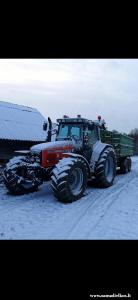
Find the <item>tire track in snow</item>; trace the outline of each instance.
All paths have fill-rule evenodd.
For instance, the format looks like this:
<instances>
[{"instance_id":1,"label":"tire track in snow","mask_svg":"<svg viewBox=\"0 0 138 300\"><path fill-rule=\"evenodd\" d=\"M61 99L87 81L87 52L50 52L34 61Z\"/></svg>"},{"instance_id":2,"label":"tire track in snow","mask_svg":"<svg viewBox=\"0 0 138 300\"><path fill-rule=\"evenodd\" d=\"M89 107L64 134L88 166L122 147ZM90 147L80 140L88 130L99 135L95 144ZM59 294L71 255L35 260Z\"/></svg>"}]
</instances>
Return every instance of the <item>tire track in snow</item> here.
<instances>
[{"instance_id":1,"label":"tire track in snow","mask_svg":"<svg viewBox=\"0 0 138 300\"><path fill-rule=\"evenodd\" d=\"M93 235L99 233L99 223L100 225L100 234L102 234L103 227L102 221L106 219L106 223L108 227L108 213L110 214L114 205L118 200L119 195L128 188L131 189L131 181L136 186L136 181L132 181L138 179L138 156L133 163L132 172L125 175L117 175L113 186L107 189L92 188L88 187L86 191L87 194L81 199L71 204L65 205L58 202L54 197L49 187L49 183L47 183L36 193L29 194L25 196L14 197L6 194L6 189L1 185L1 197L0 201L1 221L2 230L3 230L7 238L11 237L26 238L66 239L87 239ZM11 225L15 227L15 232L11 231L9 228ZM24 228L22 230L20 225Z\"/></svg>"},{"instance_id":2,"label":"tire track in snow","mask_svg":"<svg viewBox=\"0 0 138 300\"><path fill-rule=\"evenodd\" d=\"M138 175L135 171L136 167L132 171L132 172L125 175L118 175L115 180L115 182L113 186L107 189L98 189L100 188L92 189L90 188L87 190L88 194L81 199L71 204L64 206L60 207L59 214L59 219L57 224L51 228L48 234L47 238L64 239L71 239L75 236L73 233L77 232L75 238L82 238L82 232L83 234L86 230L86 234L88 230L87 222L89 224L89 228L98 221L105 210L109 210L110 205L114 204L114 199L112 202L110 196L116 193L116 199L118 195L130 181L132 181L134 177Z\"/></svg>"},{"instance_id":3,"label":"tire track in snow","mask_svg":"<svg viewBox=\"0 0 138 300\"><path fill-rule=\"evenodd\" d=\"M64 216L59 216L59 221L53 229L51 229L48 235L48 238L65 239L82 238L82 232L84 236L86 236L89 228L90 228L100 221L101 215L106 210L110 209L106 207L114 203L114 199L111 204L111 198L110 196L114 194L116 199L121 190L123 190L125 185L131 182L136 175L132 174L125 175L125 180L123 174L120 182L120 178L118 178L116 183L111 187L107 189L92 189L88 194L78 201L71 204L65 206L66 210L63 210ZM118 186L120 186L119 192L118 190ZM127 182L125 181L127 176ZM60 213L63 208L62 206ZM116 176L119 177L121 176Z\"/></svg>"},{"instance_id":4,"label":"tire track in snow","mask_svg":"<svg viewBox=\"0 0 138 300\"><path fill-rule=\"evenodd\" d=\"M114 205L117 200L118 202L118 197L124 189L126 185L126 189L128 188L128 184L129 184L138 177L138 173L134 171L130 173L125 175L120 175L123 176L121 181L119 181L120 179L118 175L118 183L115 183L115 185L111 187L107 190L101 191L98 196L94 199L94 202L87 206L86 210L79 217L77 221L76 219L76 224L73 225L70 231L66 237L68 239L78 238L82 238L84 235L86 239L87 238L88 232L94 230L99 224L103 219L109 211L110 208ZM91 198L92 193L91 191L88 197L87 195L87 199ZM88 220L89 218L89 223L87 224ZM85 224L87 226L84 228ZM83 235L82 237L82 233L83 231ZM90 230L87 229L89 228Z\"/></svg>"}]
</instances>

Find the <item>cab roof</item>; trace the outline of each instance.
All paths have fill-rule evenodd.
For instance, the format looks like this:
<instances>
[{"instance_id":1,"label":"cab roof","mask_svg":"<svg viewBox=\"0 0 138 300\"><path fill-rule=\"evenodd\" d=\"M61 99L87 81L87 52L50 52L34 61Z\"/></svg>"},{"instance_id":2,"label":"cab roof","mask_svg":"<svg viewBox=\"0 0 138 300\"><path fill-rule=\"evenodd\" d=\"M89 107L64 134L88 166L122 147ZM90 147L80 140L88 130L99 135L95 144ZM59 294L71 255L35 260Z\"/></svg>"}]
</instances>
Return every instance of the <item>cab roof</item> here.
<instances>
[{"instance_id":1,"label":"cab roof","mask_svg":"<svg viewBox=\"0 0 138 300\"><path fill-rule=\"evenodd\" d=\"M63 118L57 119L57 122L60 123L74 123L89 124L94 124L95 122L84 118L80 118L76 117L77 118L72 118L66 117L68 118Z\"/></svg>"}]
</instances>

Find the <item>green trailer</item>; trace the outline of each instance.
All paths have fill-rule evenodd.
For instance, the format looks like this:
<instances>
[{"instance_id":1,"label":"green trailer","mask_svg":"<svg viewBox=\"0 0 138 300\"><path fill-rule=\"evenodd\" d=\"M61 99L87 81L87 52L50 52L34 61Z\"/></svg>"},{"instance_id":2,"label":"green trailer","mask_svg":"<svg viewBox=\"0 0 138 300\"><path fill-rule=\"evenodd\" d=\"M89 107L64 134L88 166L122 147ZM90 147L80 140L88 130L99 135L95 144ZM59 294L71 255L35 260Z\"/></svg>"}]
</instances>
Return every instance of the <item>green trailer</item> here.
<instances>
[{"instance_id":1,"label":"green trailer","mask_svg":"<svg viewBox=\"0 0 138 300\"><path fill-rule=\"evenodd\" d=\"M105 143L111 144L114 148L116 154L117 162L117 166L120 167L120 168L122 172L120 173L126 173L125 167L127 159L128 160L131 162L131 161L130 157L134 155L134 139L125 134L118 133L111 131L101 129L100 131L101 139L102 142Z\"/></svg>"}]
</instances>

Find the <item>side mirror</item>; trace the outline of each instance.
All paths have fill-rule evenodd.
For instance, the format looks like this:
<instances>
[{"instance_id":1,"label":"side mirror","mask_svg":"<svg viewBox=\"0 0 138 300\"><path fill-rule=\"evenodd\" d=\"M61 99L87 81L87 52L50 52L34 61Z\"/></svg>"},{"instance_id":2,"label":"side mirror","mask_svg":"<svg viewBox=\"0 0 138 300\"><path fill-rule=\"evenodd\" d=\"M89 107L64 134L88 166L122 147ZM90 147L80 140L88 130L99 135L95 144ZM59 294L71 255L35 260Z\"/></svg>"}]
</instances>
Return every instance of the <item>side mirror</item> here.
<instances>
[{"instance_id":1,"label":"side mirror","mask_svg":"<svg viewBox=\"0 0 138 300\"><path fill-rule=\"evenodd\" d=\"M46 131L47 131L47 123L45 121L43 125L43 130Z\"/></svg>"}]
</instances>

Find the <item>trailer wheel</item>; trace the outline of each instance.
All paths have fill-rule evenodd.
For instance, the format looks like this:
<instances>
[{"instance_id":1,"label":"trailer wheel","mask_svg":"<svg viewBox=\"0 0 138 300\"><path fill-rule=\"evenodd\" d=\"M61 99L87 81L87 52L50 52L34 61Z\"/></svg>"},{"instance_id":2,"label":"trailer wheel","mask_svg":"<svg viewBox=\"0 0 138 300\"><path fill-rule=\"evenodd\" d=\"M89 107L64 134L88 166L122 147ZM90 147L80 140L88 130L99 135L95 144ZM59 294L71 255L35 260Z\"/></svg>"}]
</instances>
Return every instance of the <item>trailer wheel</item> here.
<instances>
[{"instance_id":1,"label":"trailer wheel","mask_svg":"<svg viewBox=\"0 0 138 300\"><path fill-rule=\"evenodd\" d=\"M120 172L121 174L125 174L131 171L131 159L127 158L126 158L122 160L120 164Z\"/></svg>"},{"instance_id":2,"label":"trailer wheel","mask_svg":"<svg viewBox=\"0 0 138 300\"><path fill-rule=\"evenodd\" d=\"M131 172L132 162L131 158L128 158L128 172Z\"/></svg>"},{"instance_id":3,"label":"trailer wheel","mask_svg":"<svg viewBox=\"0 0 138 300\"><path fill-rule=\"evenodd\" d=\"M116 158L115 153L113 149L114 148L109 147L105 149L100 156L99 160L97 164L95 172L96 180L97 184L101 187L110 187L113 183L116 173Z\"/></svg>"},{"instance_id":4,"label":"trailer wheel","mask_svg":"<svg viewBox=\"0 0 138 300\"><path fill-rule=\"evenodd\" d=\"M65 203L70 203L77 200L82 197L87 185L87 168L85 162L79 158L65 158L61 160L60 160L58 164L53 168L51 179L52 179L51 186L54 194L58 201Z\"/></svg>"}]
</instances>

